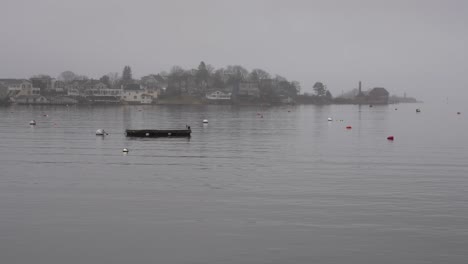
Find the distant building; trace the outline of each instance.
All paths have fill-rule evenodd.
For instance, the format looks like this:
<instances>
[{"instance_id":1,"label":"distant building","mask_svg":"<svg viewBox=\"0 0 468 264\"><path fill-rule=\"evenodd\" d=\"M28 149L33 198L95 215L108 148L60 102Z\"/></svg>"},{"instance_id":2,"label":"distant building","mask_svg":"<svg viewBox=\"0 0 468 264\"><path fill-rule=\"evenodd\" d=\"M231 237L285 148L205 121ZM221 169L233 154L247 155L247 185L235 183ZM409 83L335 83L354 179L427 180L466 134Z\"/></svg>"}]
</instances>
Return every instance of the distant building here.
<instances>
[{"instance_id":1,"label":"distant building","mask_svg":"<svg viewBox=\"0 0 468 264\"><path fill-rule=\"evenodd\" d=\"M206 98L209 100L231 100L231 93L225 93L221 91L216 91L206 95Z\"/></svg>"},{"instance_id":2,"label":"distant building","mask_svg":"<svg viewBox=\"0 0 468 264\"><path fill-rule=\"evenodd\" d=\"M158 98L162 91L162 89L161 88L147 87L142 87L145 92L145 94L152 97L152 101L153 101Z\"/></svg>"},{"instance_id":3,"label":"distant building","mask_svg":"<svg viewBox=\"0 0 468 264\"><path fill-rule=\"evenodd\" d=\"M127 84L126 86L122 85L122 89L121 96L122 102L128 104L151 104L153 101L153 96L152 96L145 91L139 84Z\"/></svg>"},{"instance_id":4,"label":"distant building","mask_svg":"<svg viewBox=\"0 0 468 264\"><path fill-rule=\"evenodd\" d=\"M114 104L120 103L121 101L122 90L120 89L116 89L108 88L108 86L103 83L99 82L100 83L95 84L93 88L85 90L85 96L86 100L91 103Z\"/></svg>"},{"instance_id":5,"label":"distant building","mask_svg":"<svg viewBox=\"0 0 468 264\"><path fill-rule=\"evenodd\" d=\"M10 96L13 97L21 96L40 95L40 88L33 87L32 83L30 81L26 80L18 80L16 81L10 82L8 85L8 91Z\"/></svg>"},{"instance_id":6,"label":"distant building","mask_svg":"<svg viewBox=\"0 0 468 264\"><path fill-rule=\"evenodd\" d=\"M89 87L85 84L89 81L83 80L76 80L70 83L66 84L65 85L65 89L67 92L68 96L76 96L74 97L81 96L85 97L85 90Z\"/></svg>"},{"instance_id":7,"label":"distant building","mask_svg":"<svg viewBox=\"0 0 468 264\"><path fill-rule=\"evenodd\" d=\"M45 97L41 95L20 95L13 98L13 102L19 104L49 104L49 100Z\"/></svg>"},{"instance_id":8,"label":"distant building","mask_svg":"<svg viewBox=\"0 0 468 264\"><path fill-rule=\"evenodd\" d=\"M31 84L32 82L33 87L38 88L39 88L41 93L44 94L45 92L49 92L52 91L53 85L53 80L50 76L44 75L40 75L42 76L38 76L30 78Z\"/></svg>"},{"instance_id":9,"label":"distant building","mask_svg":"<svg viewBox=\"0 0 468 264\"><path fill-rule=\"evenodd\" d=\"M379 87L375 87L377 88L374 88L369 92L367 96L367 100L369 104L388 104L389 97L389 93L385 88Z\"/></svg>"},{"instance_id":10,"label":"distant building","mask_svg":"<svg viewBox=\"0 0 468 264\"><path fill-rule=\"evenodd\" d=\"M168 84L167 78L159 74L155 75L150 75L143 77L142 76L141 85L145 87L145 89L152 90L164 90L167 88Z\"/></svg>"},{"instance_id":11,"label":"distant building","mask_svg":"<svg viewBox=\"0 0 468 264\"><path fill-rule=\"evenodd\" d=\"M64 81L57 80L53 79L52 82L52 91L56 92L57 93L65 93L66 89L66 86Z\"/></svg>"},{"instance_id":12,"label":"distant building","mask_svg":"<svg viewBox=\"0 0 468 264\"><path fill-rule=\"evenodd\" d=\"M259 88L258 83L254 82L241 82L240 84L239 82L239 87L237 93L238 96L242 96L253 97L257 98L260 96L260 92Z\"/></svg>"}]
</instances>

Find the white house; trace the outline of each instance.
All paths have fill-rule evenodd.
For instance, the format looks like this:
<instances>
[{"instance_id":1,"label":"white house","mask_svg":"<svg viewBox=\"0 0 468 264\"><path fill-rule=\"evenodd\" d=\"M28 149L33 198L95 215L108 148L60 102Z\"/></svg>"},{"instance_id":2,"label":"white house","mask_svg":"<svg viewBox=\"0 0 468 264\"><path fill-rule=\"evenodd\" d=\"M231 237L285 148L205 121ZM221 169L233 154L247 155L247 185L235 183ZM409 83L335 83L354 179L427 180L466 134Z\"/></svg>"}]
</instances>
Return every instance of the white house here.
<instances>
[{"instance_id":1,"label":"white house","mask_svg":"<svg viewBox=\"0 0 468 264\"><path fill-rule=\"evenodd\" d=\"M18 82L10 83L8 87L8 90L10 94L15 94L15 96L25 96L40 95L40 88L37 88L33 87L31 82L26 80L19 80Z\"/></svg>"},{"instance_id":2,"label":"white house","mask_svg":"<svg viewBox=\"0 0 468 264\"><path fill-rule=\"evenodd\" d=\"M138 84L127 84L126 87L122 86L121 99L123 103L130 104L151 104L153 101L153 96L151 95Z\"/></svg>"},{"instance_id":3,"label":"white house","mask_svg":"<svg viewBox=\"0 0 468 264\"><path fill-rule=\"evenodd\" d=\"M210 100L231 100L231 93L225 93L221 91L216 91L206 95L206 98Z\"/></svg>"}]
</instances>

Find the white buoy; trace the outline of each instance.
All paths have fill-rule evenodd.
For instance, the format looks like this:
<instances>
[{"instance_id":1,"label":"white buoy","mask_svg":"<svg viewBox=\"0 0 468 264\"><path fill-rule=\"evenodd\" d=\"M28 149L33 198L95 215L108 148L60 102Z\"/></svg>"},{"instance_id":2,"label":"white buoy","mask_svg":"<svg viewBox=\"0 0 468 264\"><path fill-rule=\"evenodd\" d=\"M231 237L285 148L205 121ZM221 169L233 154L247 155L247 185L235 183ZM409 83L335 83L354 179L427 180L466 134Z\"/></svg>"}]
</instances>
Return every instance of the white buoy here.
<instances>
[{"instance_id":1,"label":"white buoy","mask_svg":"<svg viewBox=\"0 0 468 264\"><path fill-rule=\"evenodd\" d=\"M101 136L107 135L107 134L104 129L99 129L96 131L96 135Z\"/></svg>"},{"instance_id":2,"label":"white buoy","mask_svg":"<svg viewBox=\"0 0 468 264\"><path fill-rule=\"evenodd\" d=\"M332 118L330 117L329 116L328 121L332 121Z\"/></svg>"},{"instance_id":3,"label":"white buoy","mask_svg":"<svg viewBox=\"0 0 468 264\"><path fill-rule=\"evenodd\" d=\"M126 148L125 147L122 151L122 152L127 153L130 151Z\"/></svg>"},{"instance_id":4,"label":"white buoy","mask_svg":"<svg viewBox=\"0 0 468 264\"><path fill-rule=\"evenodd\" d=\"M205 118L203 121L204 124L207 124L208 122L207 118L206 120Z\"/></svg>"},{"instance_id":5,"label":"white buoy","mask_svg":"<svg viewBox=\"0 0 468 264\"><path fill-rule=\"evenodd\" d=\"M31 120L29 123L29 125L36 125L36 121L35 120Z\"/></svg>"}]
</instances>

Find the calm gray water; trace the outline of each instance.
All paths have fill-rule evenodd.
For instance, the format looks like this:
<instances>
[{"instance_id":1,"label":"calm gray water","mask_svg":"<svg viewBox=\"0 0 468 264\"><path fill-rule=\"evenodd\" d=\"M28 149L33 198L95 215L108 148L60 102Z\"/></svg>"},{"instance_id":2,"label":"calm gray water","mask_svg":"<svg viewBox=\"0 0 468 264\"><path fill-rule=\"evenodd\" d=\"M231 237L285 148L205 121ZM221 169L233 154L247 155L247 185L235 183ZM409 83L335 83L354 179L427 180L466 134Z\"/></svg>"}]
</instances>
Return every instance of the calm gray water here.
<instances>
[{"instance_id":1,"label":"calm gray water","mask_svg":"<svg viewBox=\"0 0 468 264\"><path fill-rule=\"evenodd\" d=\"M451 105L408 104L384 106L306 106L263 108L259 107L201 106L43 107L14 106L0 108L0 263L331 263L468 263L468 257L468 109L457 109ZM124 128L183 128L187 124L192 125L192 138L129 139L124 136ZM105 128L111 134L103 138L93 135L97 128ZM38 122L35 128L27 124L32 118ZM390 135L395 136L395 142L385 140ZM130 150L127 156L122 153L124 146ZM210 124L203 126L202 119L208 119ZM418 106L423 112L414 113Z\"/></svg>"}]
</instances>

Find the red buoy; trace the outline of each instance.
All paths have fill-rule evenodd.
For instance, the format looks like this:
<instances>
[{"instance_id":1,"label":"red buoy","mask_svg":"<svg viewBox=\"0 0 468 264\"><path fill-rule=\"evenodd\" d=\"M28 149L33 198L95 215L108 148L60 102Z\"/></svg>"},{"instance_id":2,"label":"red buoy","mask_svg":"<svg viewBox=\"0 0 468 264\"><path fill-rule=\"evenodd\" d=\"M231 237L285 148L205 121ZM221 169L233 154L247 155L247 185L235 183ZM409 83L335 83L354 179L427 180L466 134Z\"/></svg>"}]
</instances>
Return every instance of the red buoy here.
<instances>
[{"instance_id":1,"label":"red buoy","mask_svg":"<svg viewBox=\"0 0 468 264\"><path fill-rule=\"evenodd\" d=\"M347 126L346 129L352 129L352 127L351 126Z\"/></svg>"},{"instance_id":2,"label":"red buoy","mask_svg":"<svg viewBox=\"0 0 468 264\"><path fill-rule=\"evenodd\" d=\"M388 135L387 140L393 141L394 140L394 136L389 136Z\"/></svg>"}]
</instances>

